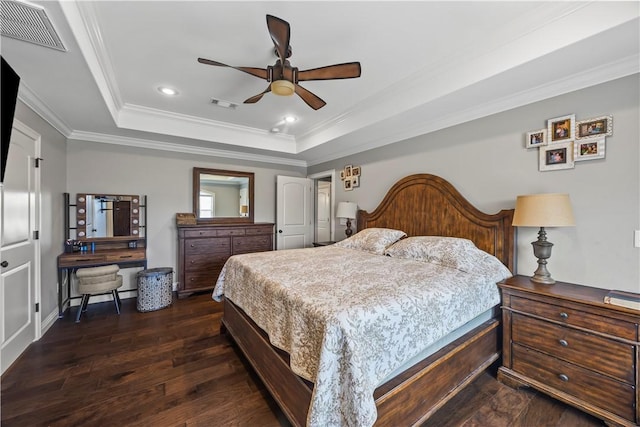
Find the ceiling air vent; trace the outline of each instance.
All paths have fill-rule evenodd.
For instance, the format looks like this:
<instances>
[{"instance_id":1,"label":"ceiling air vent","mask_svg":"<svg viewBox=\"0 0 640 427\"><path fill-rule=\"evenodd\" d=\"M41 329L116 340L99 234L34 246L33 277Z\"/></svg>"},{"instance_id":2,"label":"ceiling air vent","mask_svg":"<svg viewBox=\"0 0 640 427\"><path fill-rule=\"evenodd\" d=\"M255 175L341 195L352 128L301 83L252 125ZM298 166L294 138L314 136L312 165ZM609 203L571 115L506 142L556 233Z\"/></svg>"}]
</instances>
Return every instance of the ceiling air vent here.
<instances>
[{"instance_id":1,"label":"ceiling air vent","mask_svg":"<svg viewBox=\"0 0 640 427\"><path fill-rule=\"evenodd\" d=\"M220 107L230 109L234 109L239 105L230 102L213 98L212 97L211 102L211 103Z\"/></svg>"},{"instance_id":2,"label":"ceiling air vent","mask_svg":"<svg viewBox=\"0 0 640 427\"><path fill-rule=\"evenodd\" d=\"M67 51L59 37L56 33L51 22L46 14L45 10L41 7L17 1L2 0L0 3L0 31L2 35L20 40L63 51Z\"/></svg>"}]
</instances>

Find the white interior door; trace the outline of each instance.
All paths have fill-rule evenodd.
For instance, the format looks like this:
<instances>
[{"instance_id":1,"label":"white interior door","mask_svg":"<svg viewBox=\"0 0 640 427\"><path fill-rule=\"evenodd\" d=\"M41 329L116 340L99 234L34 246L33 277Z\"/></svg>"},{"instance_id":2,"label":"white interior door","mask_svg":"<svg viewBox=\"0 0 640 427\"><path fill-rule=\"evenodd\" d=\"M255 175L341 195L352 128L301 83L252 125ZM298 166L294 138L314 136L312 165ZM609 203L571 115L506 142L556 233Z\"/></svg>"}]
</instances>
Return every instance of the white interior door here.
<instances>
[{"instance_id":1,"label":"white interior door","mask_svg":"<svg viewBox=\"0 0 640 427\"><path fill-rule=\"evenodd\" d=\"M292 177L284 176L277 176L277 189L276 193L277 201L276 205L277 211L276 215L277 245L277 250L311 247L313 240L313 216L312 211L313 201L312 180L307 178Z\"/></svg>"},{"instance_id":2,"label":"white interior door","mask_svg":"<svg viewBox=\"0 0 640 427\"><path fill-rule=\"evenodd\" d=\"M316 209L316 241L321 242L331 241L331 183L326 181L318 181L317 184Z\"/></svg>"},{"instance_id":3,"label":"white interior door","mask_svg":"<svg viewBox=\"0 0 640 427\"><path fill-rule=\"evenodd\" d=\"M35 305L39 298L39 247L33 233L38 230L39 212L39 176L35 167L35 160L39 152L39 135L15 120L8 156L4 182L1 187L0 208L2 216L0 228L0 256L1 260L0 287L0 304L2 311L0 327L1 341L0 361L1 371L4 372L17 358L40 334L39 324L40 320Z\"/></svg>"}]
</instances>

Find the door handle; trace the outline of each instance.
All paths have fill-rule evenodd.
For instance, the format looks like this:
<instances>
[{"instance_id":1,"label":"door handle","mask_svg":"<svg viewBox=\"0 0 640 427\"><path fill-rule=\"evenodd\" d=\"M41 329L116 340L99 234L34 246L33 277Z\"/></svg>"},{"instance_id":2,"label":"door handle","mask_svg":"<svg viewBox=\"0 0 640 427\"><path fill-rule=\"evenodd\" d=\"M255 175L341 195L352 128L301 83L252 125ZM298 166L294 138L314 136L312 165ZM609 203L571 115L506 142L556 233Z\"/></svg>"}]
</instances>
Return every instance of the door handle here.
<instances>
[{"instance_id":1,"label":"door handle","mask_svg":"<svg viewBox=\"0 0 640 427\"><path fill-rule=\"evenodd\" d=\"M278 233L283 233L283 231L282 230L278 230Z\"/></svg>"},{"instance_id":2,"label":"door handle","mask_svg":"<svg viewBox=\"0 0 640 427\"><path fill-rule=\"evenodd\" d=\"M9 266L9 263L5 260L6 261L2 261L0 264L1 267L5 268Z\"/></svg>"}]
</instances>

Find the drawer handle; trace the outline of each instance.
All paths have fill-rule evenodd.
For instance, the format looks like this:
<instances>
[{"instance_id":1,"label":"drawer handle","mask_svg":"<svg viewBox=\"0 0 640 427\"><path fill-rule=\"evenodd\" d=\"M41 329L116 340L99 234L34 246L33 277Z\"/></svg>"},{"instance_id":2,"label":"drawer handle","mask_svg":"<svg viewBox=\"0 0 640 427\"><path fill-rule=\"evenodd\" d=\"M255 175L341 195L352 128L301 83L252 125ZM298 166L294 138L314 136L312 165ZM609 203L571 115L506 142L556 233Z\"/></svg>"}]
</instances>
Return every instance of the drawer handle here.
<instances>
[{"instance_id":1,"label":"drawer handle","mask_svg":"<svg viewBox=\"0 0 640 427\"><path fill-rule=\"evenodd\" d=\"M127 258L131 258L134 256L130 255L122 255L118 258L123 259Z\"/></svg>"},{"instance_id":2,"label":"drawer handle","mask_svg":"<svg viewBox=\"0 0 640 427\"><path fill-rule=\"evenodd\" d=\"M568 342L566 340L562 339L560 339L559 342L560 345L564 347L568 347Z\"/></svg>"},{"instance_id":3,"label":"drawer handle","mask_svg":"<svg viewBox=\"0 0 640 427\"><path fill-rule=\"evenodd\" d=\"M560 315L561 318L566 320L567 318L568 320L569 315L567 313L563 312L561 312Z\"/></svg>"},{"instance_id":4,"label":"drawer handle","mask_svg":"<svg viewBox=\"0 0 640 427\"><path fill-rule=\"evenodd\" d=\"M194 245L193 243L189 245L191 246L189 247L192 247L193 249Z\"/></svg>"},{"instance_id":5,"label":"drawer handle","mask_svg":"<svg viewBox=\"0 0 640 427\"><path fill-rule=\"evenodd\" d=\"M559 379L564 382L568 382L569 381L569 377L568 376L564 374L560 374L559 376L558 374Z\"/></svg>"}]
</instances>

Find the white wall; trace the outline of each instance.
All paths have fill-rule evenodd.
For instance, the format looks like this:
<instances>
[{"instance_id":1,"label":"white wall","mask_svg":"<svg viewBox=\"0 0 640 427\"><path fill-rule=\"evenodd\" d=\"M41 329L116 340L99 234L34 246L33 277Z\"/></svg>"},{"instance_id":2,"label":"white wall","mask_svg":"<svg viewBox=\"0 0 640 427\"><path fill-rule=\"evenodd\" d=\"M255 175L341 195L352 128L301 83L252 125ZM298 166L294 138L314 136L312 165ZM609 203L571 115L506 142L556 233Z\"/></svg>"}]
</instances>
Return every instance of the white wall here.
<instances>
[{"instance_id":1,"label":"white wall","mask_svg":"<svg viewBox=\"0 0 640 427\"><path fill-rule=\"evenodd\" d=\"M41 228L40 237L41 259L41 315L44 322L57 318L57 257L63 250L64 233L63 220L63 196L66 186L66 138L19 100L16 107L15 117L36 132L41 135L41 157L45 160L41 161Z\"/></svg>"},{"instance_id":2,"label":"white wall","mask_svg":"<svg viewBox=\"0 0 640 427\"><path fill-rule=\"evenodd\" d=\"M304 176L304 171L299 168L244 162L231 163L226 159L135 148L82 141L67 141L67 190L73 198L78 193L135 194L148 196L147 243L148 268L171 267L177 274L177 229L175 225L175 214L179 212L192 212L192 169L198 167L255 172L254 221L259 222L275 222L275 207L276 175ZM120 270L124 277L123 289L135 288L135 275L139 269ZM136 295L124 293L123 297Z\"/></svg>"},{"instance_id":3,"label":"white wall","mask_svg":"<svg viewBox=\"0 0 640 427\"><path fill-rule=\"evenodd\" d=\"M408 175L416 173L431 173L447 179L473 204L488 213L514 207L516 195L549 192L567 192L571 195L577 227L548 229L548 240L555 244L548 266L554 279L593 286L640 292L640 249L633 247L633 231L640 228L640 181L639 76L636 75L557 97L377 149L314 166L309 169L309 173L335 168L339 170L348 164L362 166L360 187L346 192L337 184L336 201L356 201L361 209L370 210L375 208L393 183ZM574 113L579 120L611 114L613 118L613 136L607 137L605 159L577 162L575 169L538 172L538 149L524 149L525 132L545 128L547 119ZM537 228L518 228L517 273L531 276L537 265L530 243L537 239ZM343 227L337 226L336 239L344 237Z\"/></svg>"}]
</instances>

